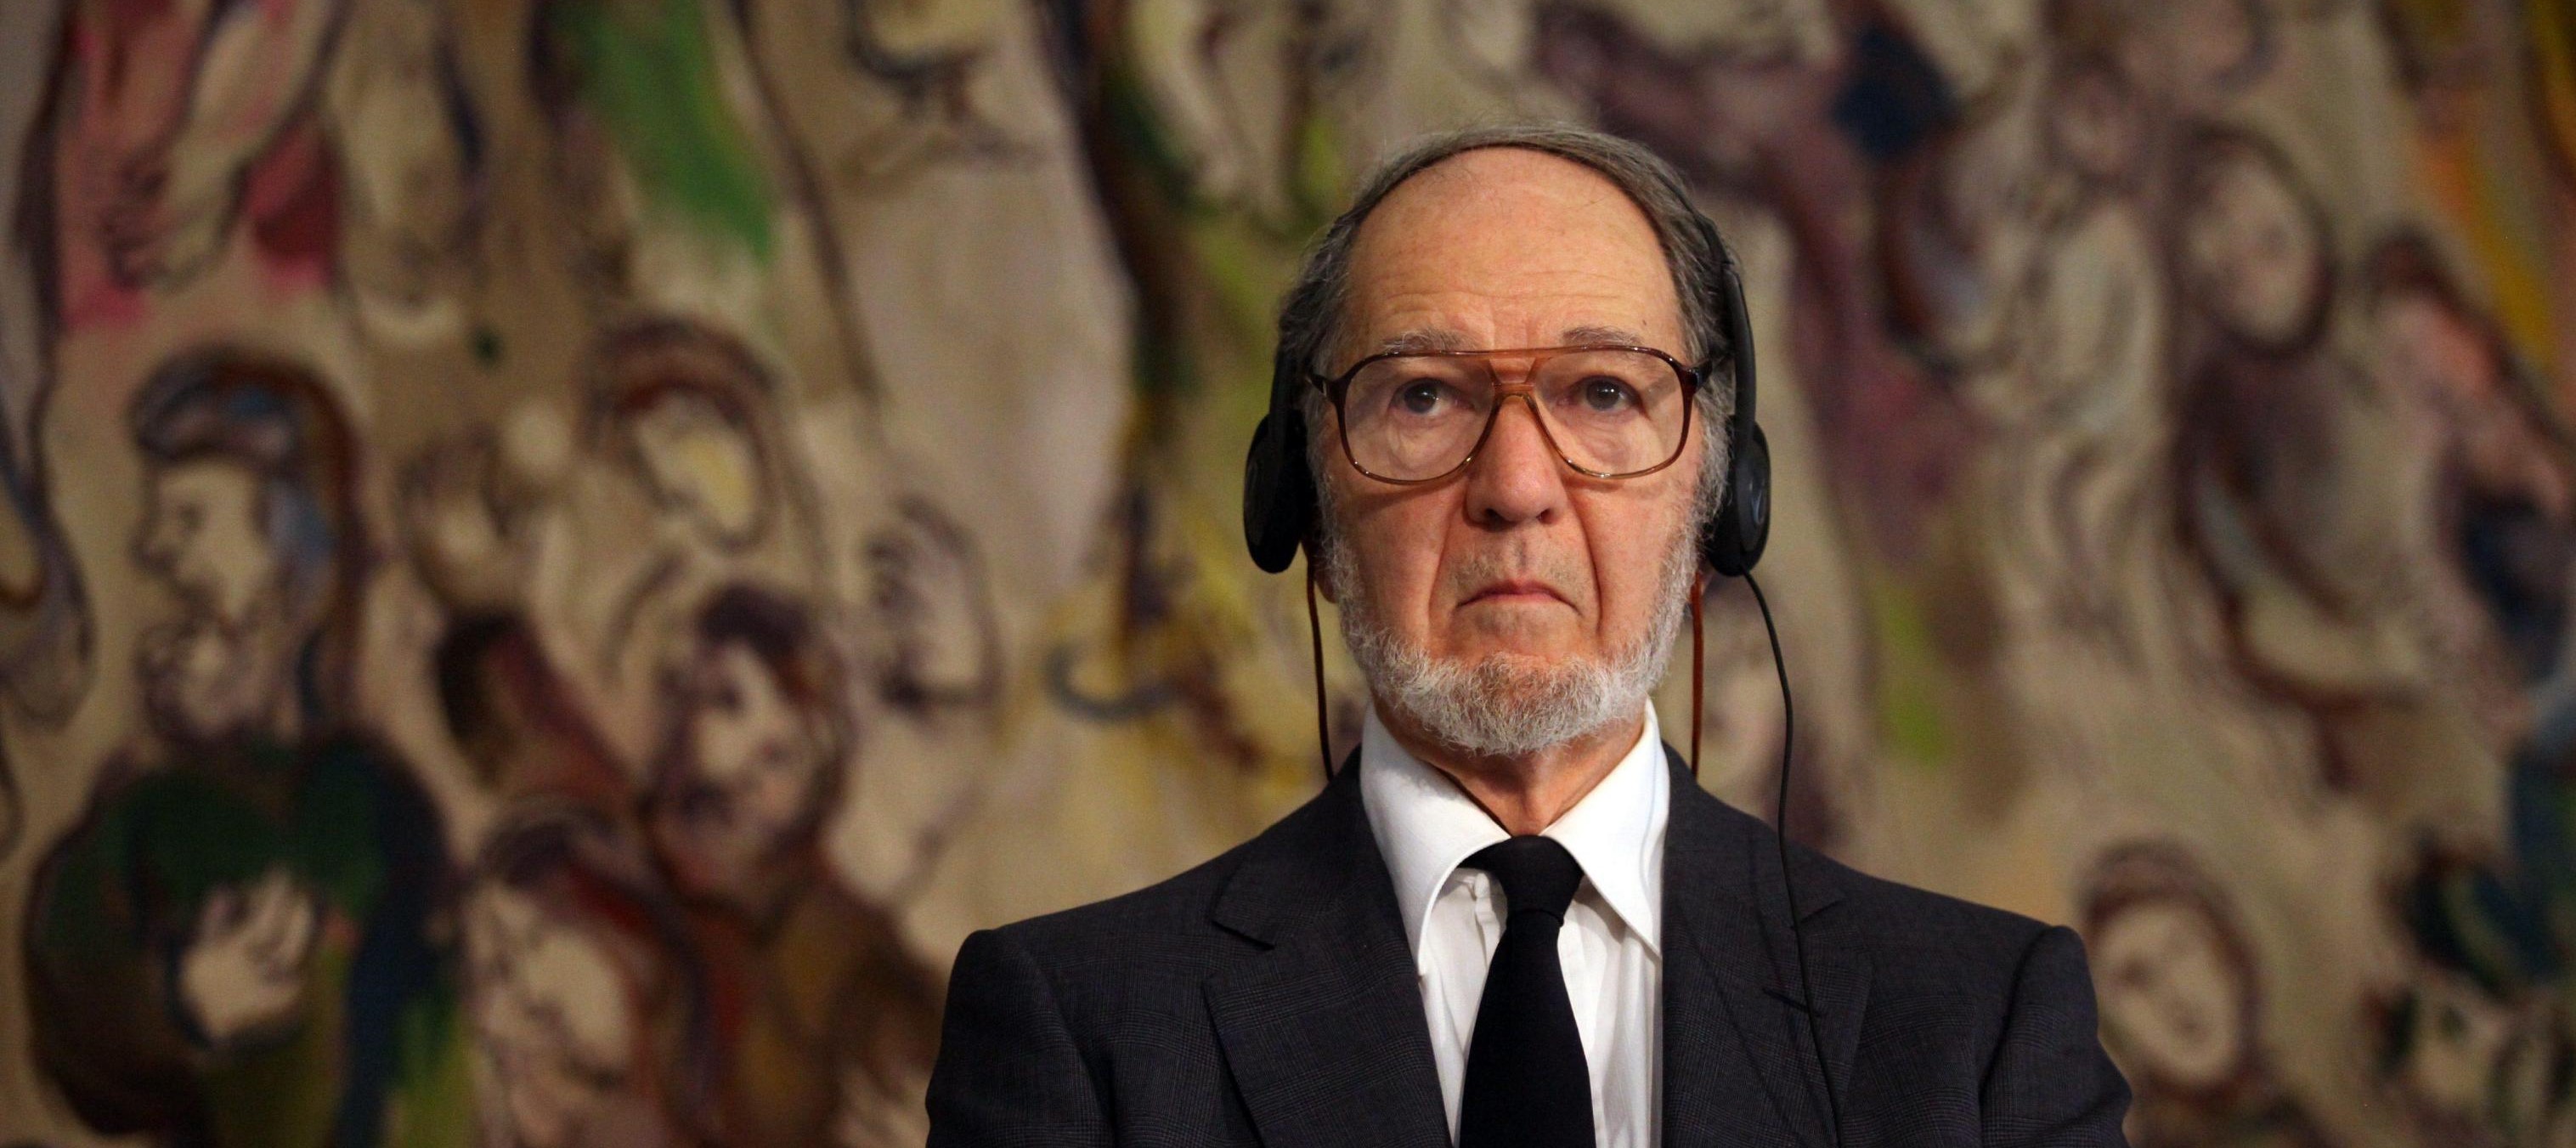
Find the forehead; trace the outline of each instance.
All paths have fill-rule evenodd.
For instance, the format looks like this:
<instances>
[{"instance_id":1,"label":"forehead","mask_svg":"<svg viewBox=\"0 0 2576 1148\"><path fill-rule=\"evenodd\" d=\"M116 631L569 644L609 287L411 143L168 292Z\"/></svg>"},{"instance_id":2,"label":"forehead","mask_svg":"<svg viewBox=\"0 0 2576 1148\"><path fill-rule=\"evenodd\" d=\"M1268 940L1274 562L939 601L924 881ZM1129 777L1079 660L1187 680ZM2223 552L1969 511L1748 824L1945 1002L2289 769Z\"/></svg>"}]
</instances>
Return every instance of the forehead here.
<instances>
[{"instance_id":1,"label":"forehead","mask_svg":"<svg viewBox=\"0 0 2576 1148\"><path fill-rule=\"evenodd\" d=\"M2296 209L2298 196L2287 174L2262 154L2246 148L2228 148L2209 160L2194 190L2204 207L2232 207L2288 211Z\"/></svg>"},{"instance_id":2,"label":"forehead","mask_svg":"<svg viewBox=\"0 0 2576 1148\"><path fill-rule=\"evenodd\" d=\"M151 474L155 488L162 494L183 494L199 497L241 497L255 493L260 483L259 473L246 463L220 456L208 455L159 465L153 468Z\"/></svg>"},{"instance_id":3,"label":"forehead","mask_svg":"<svg viewBox=\"0 0 2576 1148\"><path fill-rule=\"evenodd\" d=\"M692 386L666 386L645 391L630 399L619 411L619 418L628 428L655 432L696 431L739 432L736 412L728 402L709 390Z\"/></svg>"},{"instance_id":4,"label":"forehead","mask_svg":"<svg viewBox=\"0 0 2576 1148\"><path fill-rule=\"evenodd\" d=\"M769 663L759 655L748 640L737 635L717 638L701 646L700 655L703 662L709 669L739 683L748 681L766 685L775 675Z\"/></svg>"},{"instance_id":5,"label":"forehead","mask_svg":"<svg viewBox=\"0 0 2576 1148\"><path fill-rule=\"evenodd\" d=\"M1487 347L1598 341L1605 332L1630 332L1639 341L1679 353L1683 334L1671 269L1652 224L1636 203L1603 175L1573 161L1525 149L1489 148L1451 156L1405 181L1383 200L1360 227L1353 245L1345 350L1358 351L1405 343Z\"/></svg>"}]
</instances>

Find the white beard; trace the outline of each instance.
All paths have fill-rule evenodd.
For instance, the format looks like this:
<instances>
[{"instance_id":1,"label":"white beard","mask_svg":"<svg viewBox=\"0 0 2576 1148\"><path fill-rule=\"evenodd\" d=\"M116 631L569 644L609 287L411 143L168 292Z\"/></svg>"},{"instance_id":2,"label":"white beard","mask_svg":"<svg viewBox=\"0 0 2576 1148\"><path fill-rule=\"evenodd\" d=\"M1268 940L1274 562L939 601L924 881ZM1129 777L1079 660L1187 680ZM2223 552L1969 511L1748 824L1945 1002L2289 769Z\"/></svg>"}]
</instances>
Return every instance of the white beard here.
<instances>
[{"instance_id":1,"label":"white beard","mask_svg":"<svg viewBox=\"0 0 2576 1148\"><path fill-rule=\"evenodd\" d=\"M1695 530L1682 530L1663 560L1654 619L1640 639L1603 657L1544 658L1522 654L1493 654L1471 663L1439 660L1382 624L1348 546L1328 528L1323 546L1328 576L1340 591L1342 636L1376 699L1444 747L1475 757L1518 758L1572 742L1636 716L1661 678L1684 618L1698 559Z\"/></svg>"},{"instance_id":2,"label":"white beard","mask_svg":"<svg viewBox=\"0 0 2576 1148\"><path fill-rule=\"evenodd\" d=\"M254 731L292 737L293 730L276 728L292 691L299 635L264 601L243 624L234 627L200 610L149 628L137 643L136 658L148 723L164 736L183 741L210 741Z\"/></svg>"}]
</instances>

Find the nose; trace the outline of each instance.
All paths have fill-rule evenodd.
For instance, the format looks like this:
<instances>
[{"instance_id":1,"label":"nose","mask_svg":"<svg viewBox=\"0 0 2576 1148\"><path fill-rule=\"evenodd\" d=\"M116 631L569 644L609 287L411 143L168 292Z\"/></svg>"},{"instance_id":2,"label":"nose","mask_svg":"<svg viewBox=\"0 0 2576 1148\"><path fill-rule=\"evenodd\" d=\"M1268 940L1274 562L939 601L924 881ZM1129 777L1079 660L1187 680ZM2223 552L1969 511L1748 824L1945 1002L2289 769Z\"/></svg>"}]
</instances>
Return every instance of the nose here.
<instances>
[{"instance_id":1,"label":"nose","mask_svg":"<svg viewBox=\"0 0 2576 1148\"><path fill-rule=\"evenodd\" d=\"M145 520L139 526L132 540L132 550L139 564L148 570L166 571L174 567L178 548L170 515L156 504L147 509Z\"/></svg>"},{"instance_id":2,"label":"nose","mask_svg":"<svg viewBox=\"0 0 2576 1148\"><path fill-rule=\"evenodd\" d=\"M1566 506L1565 465L1545 432L1527 395L1511 395L1503 400L1488 436L1468 469L1465 511L1479 525L1500 529L1529 522L1552 523Z\"/></svg>"}]
</instances>

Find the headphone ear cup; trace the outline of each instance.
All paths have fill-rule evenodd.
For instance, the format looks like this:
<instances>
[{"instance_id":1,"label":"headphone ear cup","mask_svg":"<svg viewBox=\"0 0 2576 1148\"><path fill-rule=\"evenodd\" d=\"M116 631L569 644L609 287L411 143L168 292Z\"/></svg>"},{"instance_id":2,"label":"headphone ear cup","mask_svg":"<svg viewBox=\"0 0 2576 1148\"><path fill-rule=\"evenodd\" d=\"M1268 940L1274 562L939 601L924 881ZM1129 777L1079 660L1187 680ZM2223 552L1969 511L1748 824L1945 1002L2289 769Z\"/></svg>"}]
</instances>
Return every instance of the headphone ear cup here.
<instances>
[{"instance_id":1,"label":"headphone ear cup","mask_svg":"<svg viewBox=\"0 0 2576 1148\"><path fill-rule=\"evenodd\" d=\"M1766 437L1758 424L1747 424L1731 454L1728 483L1717 514L1709 521L1702 541L1704 559L1712 570L1726 577L1741 577L1750 572L1763 554L1770 528L1771 501L1769 495L1770 463Z\"/></svg>"},{"instance_id":2,"label":"headphone ear cup","mask_svg":"<svg viewBox=\"0 0 2576 1148\"><path fill-rule=\"evenodd\" d=\"M1274 411L1258 424L1245 463L1243 522L1246 542L1254 563L1266 573L1281 573L1289 566L1310 532L1314 516L1314 488L1308 469L1302 422L1294 413Z\"/></svg>"}]
</instances>

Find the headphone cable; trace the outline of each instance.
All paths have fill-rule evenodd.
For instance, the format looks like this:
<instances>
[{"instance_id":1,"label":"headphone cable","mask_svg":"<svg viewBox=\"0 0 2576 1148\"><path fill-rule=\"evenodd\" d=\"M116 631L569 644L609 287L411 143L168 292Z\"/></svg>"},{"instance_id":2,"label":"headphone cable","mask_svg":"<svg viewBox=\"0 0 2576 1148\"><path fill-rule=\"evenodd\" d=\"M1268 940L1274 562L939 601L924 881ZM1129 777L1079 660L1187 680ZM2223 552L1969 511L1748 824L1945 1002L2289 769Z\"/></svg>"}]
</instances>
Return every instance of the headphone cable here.
<instances>
[{"instance_id":1,"label":"headphone cable","mask_svg":"<svg viewBox=\"0 0 2576 1148\"><path fill-rule=\"evenodd\" d=\"M1742 576L1755 599L1765 625L1783 703L1783 740L1775 819L1775 836L1800 982L1801 1011L1805 1013L1805 1026L1822 1080L1834 1143L1840 1145L1842 1121L1829 1062L1825 1056L1812 995L1812 976L1807 958L1794 883L1791 879L1788 822L1792 752L1794 741L1794 712L1790 685L1778 632L1765 595L1749 571Z\"/></svg>"},{"instance_id":2,"label":"headphone cable","mask_svg":"<svg viewBox=\"0 0 2576 1148\"><path fill-rule=\"evenodd\" d=\"M1310 662L1313 674L1319 758L1325 783L1329 784L1334 774L1330 753L1329 724L1322 660L1323 656L1313 567L1310 560L1305 569L1305 594L1310 633Z\"/></svg>"}]
</instances>

